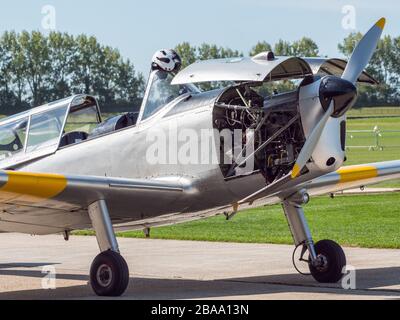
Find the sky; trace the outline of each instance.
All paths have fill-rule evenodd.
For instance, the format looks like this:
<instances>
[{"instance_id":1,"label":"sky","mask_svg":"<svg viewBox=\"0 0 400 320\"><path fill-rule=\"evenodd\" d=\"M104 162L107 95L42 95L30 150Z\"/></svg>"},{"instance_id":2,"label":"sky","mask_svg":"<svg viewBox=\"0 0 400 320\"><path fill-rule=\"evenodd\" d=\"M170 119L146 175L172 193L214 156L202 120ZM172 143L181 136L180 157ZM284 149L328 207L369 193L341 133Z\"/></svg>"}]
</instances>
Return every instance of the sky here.
<instances>
[{"instance_id":1,"label":"sky","mask_svg":"<svg viewBox=\"0 0 400 320\"><path fill-rule=\"evenodd\" d=\"M137 70L147 75L151 58L156 50L164 48L173 48L176 44L187 41L196 46L206 42L237 49L247 55L254 44L264 40L272 44L281 39L293 41L305 36L312 38L318 44L321 54L333 57L341 57L336 46L351 32L358 31L365 32L381 17L388 18L385 33L394 36L400 36L400 2L396 0L367 1L363 0L277 0L273 1L257 0L203 0L199 1L147 0L138 1L128 0L0 0L1 5L0 16L0 32L7 30L39 30L47 33L49 26L56 30L76 35L83 33L96 36L100 43L118 48L123 56L134 63ZM47 10L48 6L54 9L54 15Z\"/></svg>"}]
</instances>

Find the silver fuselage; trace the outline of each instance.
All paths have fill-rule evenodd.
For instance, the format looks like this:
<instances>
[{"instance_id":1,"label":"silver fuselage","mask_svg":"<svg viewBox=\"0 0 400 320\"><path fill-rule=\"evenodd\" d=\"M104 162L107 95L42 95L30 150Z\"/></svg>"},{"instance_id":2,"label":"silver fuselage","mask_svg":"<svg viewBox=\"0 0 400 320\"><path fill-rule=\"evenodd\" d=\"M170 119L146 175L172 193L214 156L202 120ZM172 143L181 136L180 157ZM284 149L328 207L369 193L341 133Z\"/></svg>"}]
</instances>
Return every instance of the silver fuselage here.
<instances>
[{"instance_id":1,"label":"silver fuselage","mask_svg":"<svg viewBox=\"0 0 400 320\"><path fill-rule=\"evenodd\" d=\"M163 131L167 139L167 150L171 144L176 142L169 139L171 125L179 129L186 128L194 129L199 132L203 129L213 129L213 112L214 104L207 99L208 104L172 115L170 111L180 102L182 98L178 98L152 117L141 122L137 125L60 149L54 153L28 163L21 164L14 169L26 172L33 172L56 173L68 175L102 176L128 178L168 179L170 177L183 177L194 191L173 199L169 199L170 205L166 206L164 201L150 204L151 212L135 211L135 203L129 202L129 196L124 197L123 191L120 199L112 199L108 201L111 215L126 219L137 220L173 213L194 212L232 204L266 185L261 173L226 181L218 163L198 164L186 164L174 163L150 165L146 156L149 145L148 134L151 130Z\"/></svg>"}]
</instances>

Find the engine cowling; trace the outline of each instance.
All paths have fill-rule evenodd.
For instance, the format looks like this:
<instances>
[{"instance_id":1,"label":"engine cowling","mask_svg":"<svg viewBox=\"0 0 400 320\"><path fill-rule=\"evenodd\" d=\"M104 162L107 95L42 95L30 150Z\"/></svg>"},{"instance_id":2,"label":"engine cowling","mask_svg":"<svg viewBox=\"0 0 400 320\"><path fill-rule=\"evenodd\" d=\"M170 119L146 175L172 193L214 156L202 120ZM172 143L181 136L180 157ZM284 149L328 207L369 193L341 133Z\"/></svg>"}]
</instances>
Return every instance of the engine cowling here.
<instances>
[{"instance_id":1,"label":"engine cowling","mask_svg":"<svg viewBox=\"0 0 400 320\"><path fill-rule=\"evenodd\" d=\"M357 96L357 89L351 82L334 76L327 76L323 78L317 77L305 80L299 89L299 104L298 106L301 117L302 125L306 139L309 137L312 131L325 114L333 101L334 105L334 111L327 121L316 145L311 157L312 163L308 164L309 169L313 167L319 171L328 172L334 171L341 167L344 161L345 157L346 113L355 103Z\"/></svg>"}]
</instances>

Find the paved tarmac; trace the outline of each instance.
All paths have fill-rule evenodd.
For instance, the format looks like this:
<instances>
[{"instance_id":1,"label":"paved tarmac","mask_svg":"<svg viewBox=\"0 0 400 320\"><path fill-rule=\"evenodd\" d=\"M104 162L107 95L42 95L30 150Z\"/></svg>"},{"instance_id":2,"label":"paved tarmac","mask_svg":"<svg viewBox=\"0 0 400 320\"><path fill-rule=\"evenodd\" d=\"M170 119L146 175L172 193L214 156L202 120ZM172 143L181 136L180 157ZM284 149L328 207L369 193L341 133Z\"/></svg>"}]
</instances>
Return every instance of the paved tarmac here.
<instances>
[{"instance_id":1,"label":"paved tarmac","mask_svg":"<svg viewBox=\"0 0 400 320\"><path fill-rule=\"evenodd\" d=\"M318 284L310 277L297 274L291 264L292 246L261 244L240 244L134 239L119 239L120 248L129 265L131 278L128 289L122 299L357 299L400 299L400 250L345 248L348 263L356 268L356 290L344 290L340 285ZM14 234L0 234L0 299L95 299L88 283L88 271L93 258L98 254L96 239L92 237L71 237L70 242L65 242L61 236L47 236L43 237ZM56 272L56 290L45 290L41 286L51 285L52 281L45 278L43 271L53 267Z\"/></svg>"}]
</instances>

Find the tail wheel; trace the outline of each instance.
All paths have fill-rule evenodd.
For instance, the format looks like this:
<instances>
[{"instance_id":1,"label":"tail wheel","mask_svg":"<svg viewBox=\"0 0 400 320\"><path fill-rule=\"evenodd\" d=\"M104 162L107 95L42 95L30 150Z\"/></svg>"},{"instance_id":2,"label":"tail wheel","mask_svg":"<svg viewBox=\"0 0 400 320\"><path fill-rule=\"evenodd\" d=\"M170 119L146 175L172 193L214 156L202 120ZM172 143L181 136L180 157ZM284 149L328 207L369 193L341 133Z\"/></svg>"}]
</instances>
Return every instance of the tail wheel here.
<instances>
[{"instance_id":1,"label":"tail wheel","mask_svg":"<svg viewBox=\"0 0 400 320\"><path fill-rule=\"evenodd\" d=\"M321 283L336 283L342 278L343 274L343 269L346 265L346 259L345 254L343 250L340 245L333 241L329 240L323 240L315 243L315 249L317 257L320 262L319 266L313 265L310 261L309 267L311 274L315 280Z\"/></svg>"},{"instance_id":2,"label":"tail wheel","mask_svg":"<svg viewBox=\"0 0 400 320\"><path fill-rule=\"evenodd\" d=\"M125 291L129 282L129 270L126 262L122 256L118 253L113 251L106 251L99 254L92 263L90 271L90 283L93 290L98 296L121 296Z\"/></svg>"}]
</instances>

